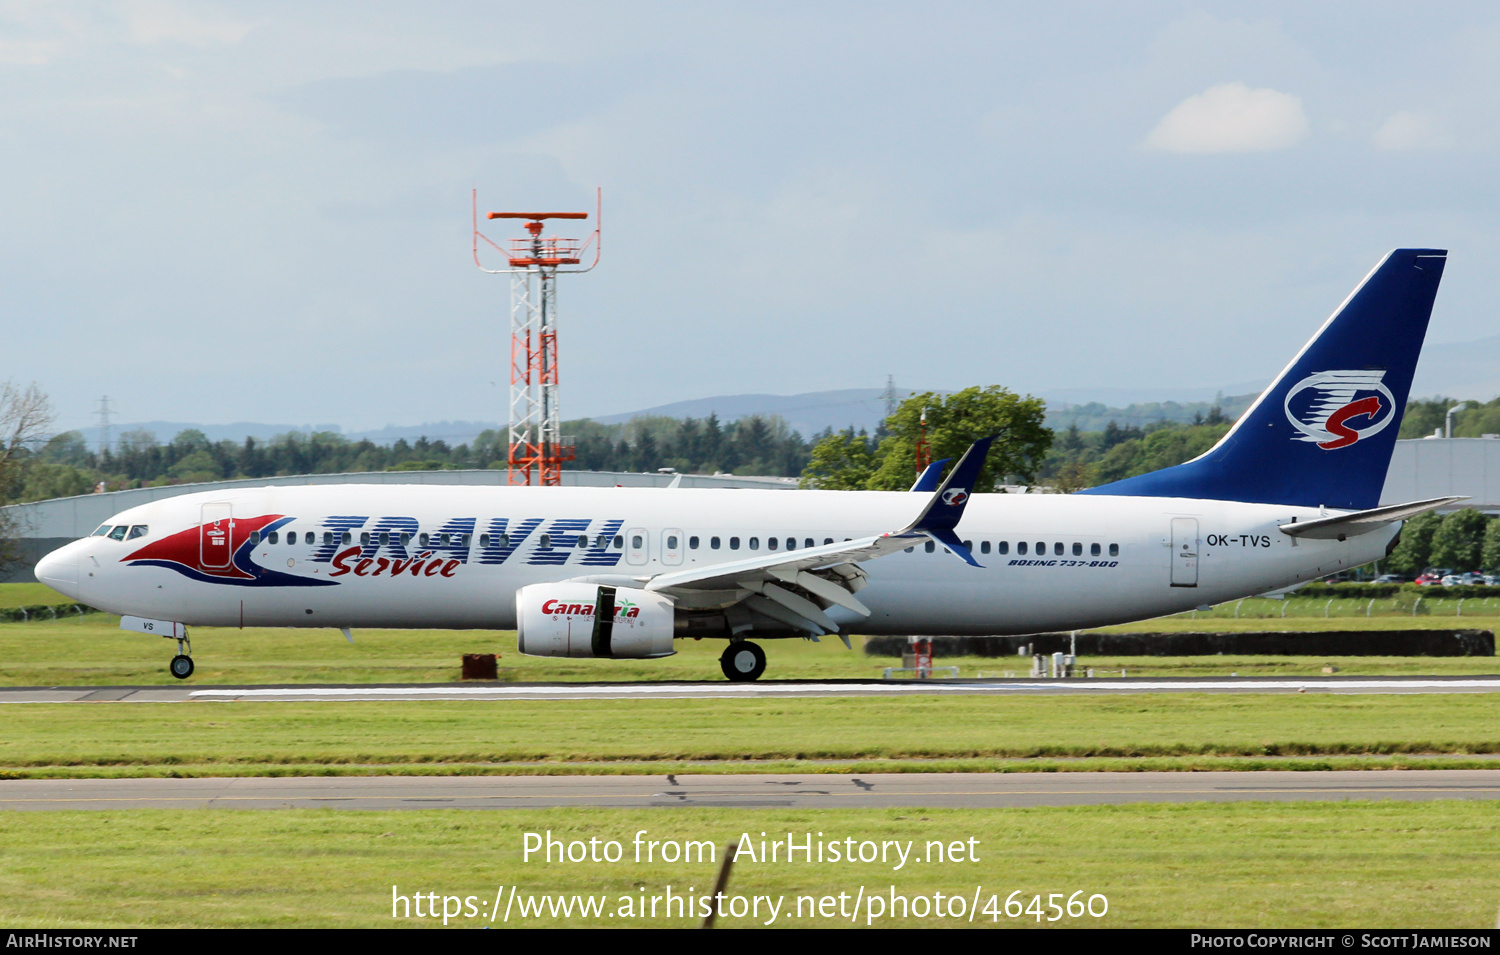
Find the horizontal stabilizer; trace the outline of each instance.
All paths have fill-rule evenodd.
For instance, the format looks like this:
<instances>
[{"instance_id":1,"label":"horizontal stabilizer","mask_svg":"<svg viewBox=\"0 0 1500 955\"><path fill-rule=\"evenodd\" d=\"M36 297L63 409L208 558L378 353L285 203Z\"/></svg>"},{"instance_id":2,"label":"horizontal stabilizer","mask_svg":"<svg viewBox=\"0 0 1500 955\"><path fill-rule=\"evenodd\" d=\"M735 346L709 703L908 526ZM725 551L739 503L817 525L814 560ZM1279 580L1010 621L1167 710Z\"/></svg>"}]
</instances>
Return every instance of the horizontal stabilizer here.
<instances>
[{"instance_id":1,"label":"horizontal stabilizer","mask_svg":"<svg viewBox=\"0 0 1500 955\"><path fill-rule=\"evenodd\" d=\"M1466 496L1450 496L1401 504L1391 505L1311 521L1283 524L1280 528L1281 532L1293 537L1312 539L1333 539L1342 540L1374 531L1393 523L1466 499Z\"/></svg>"}]
</instances>

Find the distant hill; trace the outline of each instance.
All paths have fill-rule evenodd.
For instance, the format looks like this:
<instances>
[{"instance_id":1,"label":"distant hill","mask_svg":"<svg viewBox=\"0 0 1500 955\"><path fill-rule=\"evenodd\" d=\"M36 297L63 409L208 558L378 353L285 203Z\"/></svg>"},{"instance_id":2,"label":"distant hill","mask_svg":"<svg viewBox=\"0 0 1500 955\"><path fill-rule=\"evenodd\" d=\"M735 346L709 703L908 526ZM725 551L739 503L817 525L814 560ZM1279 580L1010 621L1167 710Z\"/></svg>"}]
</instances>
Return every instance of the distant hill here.
<instances>
[{"instance_id":1,"label":"distant hill","mask_svg":"<svg viewBox=\"0 0 1500 955\"><path fill-rule=\"evenodd\" d=\"M1225 417L1238 417L1269 380L1231 384L1221 389L1191 388L1058 388L1042 393L1048 405L1047 425L1062 430L1075 422L1082 431L1099 431L1112 419L1122 426L1142 426L1158 420L1191 422L1196 414L1207 415L1217 396L1222 396ZM755 414L780 416L807 439L827 428L874 431L886 413L881 388L866 388L815 392L792 395L741 394L682 401L593 419L605 424L622 423L639 416L657 415L675 418L704 418L714 412L725 422ZM185 429L198 429L212 441L229 440L241 443L248 435L263 441L291 431L339 433L352 440L368 438L380 445L423 437L455 445L472 442L482 430L503 428L495 421L443 421L346 433L338 424L267 424L247 422L219 425L161 421L116 424L111 429L115 438L125 431L145 428L163 443ZM1430 344L1424 348L1411 393L1417 398L1442 397L1487 401L1500 395L1500 334L1469 342ZM97 427L80 429L90 446L98 441Z\"/></svg>"},{"instance_id":2,"label":"distant hill","mask_svg":"<svg viewBox=\"0 0 1500 955\"><path fill-rule=\"evenodd\" d=\"M886 416L882 388L840 390L790 395L746 394L714 397L673 403L621 414L593 418L601 424L624 423L635 417L654 416L703 419L713 412L724 422L754 415L778 415L806 439L828 428L842 430L851 427L873 431Z\"/></svg>"}]
</instances>

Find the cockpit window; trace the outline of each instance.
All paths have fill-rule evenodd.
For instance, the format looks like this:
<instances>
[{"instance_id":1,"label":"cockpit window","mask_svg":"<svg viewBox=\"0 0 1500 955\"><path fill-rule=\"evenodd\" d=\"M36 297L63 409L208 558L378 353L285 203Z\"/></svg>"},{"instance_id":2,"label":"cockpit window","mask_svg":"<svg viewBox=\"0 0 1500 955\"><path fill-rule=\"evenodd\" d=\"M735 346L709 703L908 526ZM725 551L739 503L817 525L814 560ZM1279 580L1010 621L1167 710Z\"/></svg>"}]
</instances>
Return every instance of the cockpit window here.
<instances>
[{"instance_id":1,"label":"cockpit window","mask_svg":"<svg viewBox=\"0 0 1500 955\"><path fill-rule=\"evenodd\" d=\"M113 540L120 541L124 539L128 529L128 525L118 525L113 528L107 536Z\"/></svg>"},{"instance_id":2,"label":"cockpit window","mask_svg":"<svg viewBox=\"0 0 1500 955\"><path fill-rule=\"evenodd\" d=\"M131 540L142 537L147 536L148 532L148 525L132 525L128 533L127 540Z\"/></svg>"},{"instance_id":3,"label":"cockpit window","mask_svg":"<svg viewBox=\"0 0 1500 955\"><path fill-rule=\"evenodd\" d=\"M90 536L105 536L110 530L112 525L106 523L94 531Z\"/></svg>"}]
</instances>

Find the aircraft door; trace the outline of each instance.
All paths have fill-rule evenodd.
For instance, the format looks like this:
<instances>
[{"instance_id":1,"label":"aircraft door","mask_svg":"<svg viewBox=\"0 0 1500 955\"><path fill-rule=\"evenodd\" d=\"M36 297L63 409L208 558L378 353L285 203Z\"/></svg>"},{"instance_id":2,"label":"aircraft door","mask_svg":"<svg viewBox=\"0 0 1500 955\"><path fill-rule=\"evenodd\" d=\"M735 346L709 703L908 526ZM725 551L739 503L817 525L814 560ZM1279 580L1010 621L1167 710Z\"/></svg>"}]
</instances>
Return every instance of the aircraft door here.
<instances>
[{"instance_id":1,"label":"aircraft door","mask_svg":"<svg viewBox=\"0 0 1500 955\"><path fill-rule=\"evenodd\" d=\"M684 537L681 529L667 529L662 532L662 540L660 553L663 564L671 566L681 565L683 559Z\"/></svg>"},{"instance_id":2,"label":"aircraft door","mask_svg":"<svg viewBox=\"0 0 1500 955\"><path fill-rule=\"evenodd\" d=\"M1199 554L1198 521L1193 518L1173 518L1171 523L1172 539L1171 587L1196 587L1198 583L1198 560Z\"/></svg>"},{"instance_id":3,"label":"aircraft door","mask_svg":"<svg viewBox=\"0 0 1500 955\"><path fill-rule=\"evenodd\" d=\"M645 529L635 528L626 532L626 559L628 564L638 566L646 564L649 558L649 535Z\"/></svg>"},{"instance_id":4,"label":"aircraft door","mask_svg":"<svg viewBox=\"0 0 1500 955\"><path fill-rule=\"evenodd\" d=\"M233 530L232 505L226 502L205 504L201 506L200 539L200 565L206 569L223 569L230 566L235 543Z\"/></svg>"}]
</instances>

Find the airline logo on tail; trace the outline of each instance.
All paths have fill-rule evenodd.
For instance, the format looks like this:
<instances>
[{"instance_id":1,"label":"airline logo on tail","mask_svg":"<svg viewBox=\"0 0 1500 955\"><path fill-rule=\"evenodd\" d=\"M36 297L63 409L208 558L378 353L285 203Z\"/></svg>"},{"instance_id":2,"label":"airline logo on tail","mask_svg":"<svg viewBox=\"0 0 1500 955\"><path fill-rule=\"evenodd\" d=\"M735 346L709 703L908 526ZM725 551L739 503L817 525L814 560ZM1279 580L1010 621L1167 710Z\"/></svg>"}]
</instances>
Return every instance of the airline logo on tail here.
<instances>
[{"instance_id":1,"label":"airline logo on tail","mask_svg":"<svg viewBox=\"0 0 1500 955\"><path fill-rule=\"evenodd\" d=\"M1350 446L1383 430L1395 417L1395 400L1390 390L1383 384L1384 370L1341 370L1315 373L1299 382L1288 391L1284 404L1287 418L1300 432L1293 440L1316 443L1323 450L1333 450Z\"/></svg>"}]
</instances>

